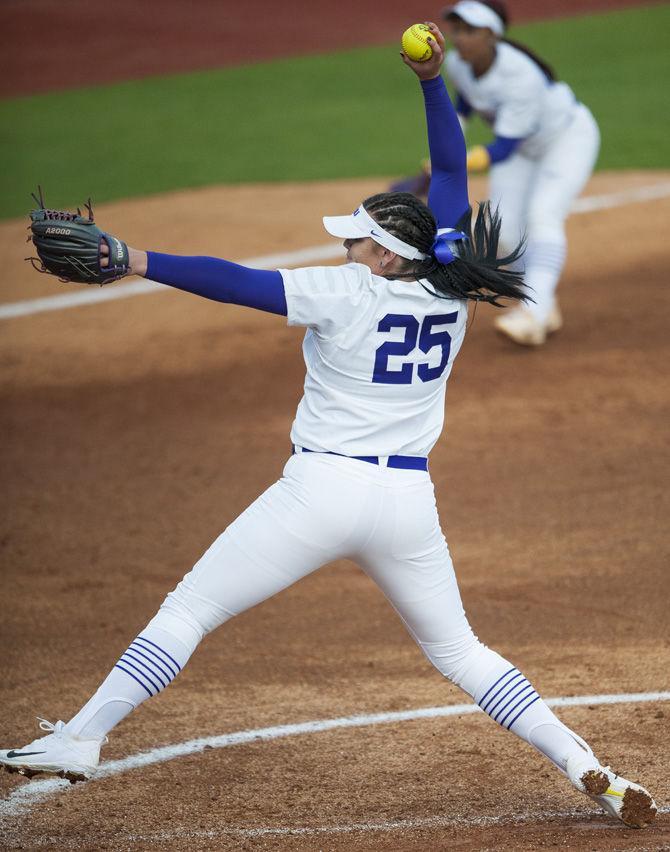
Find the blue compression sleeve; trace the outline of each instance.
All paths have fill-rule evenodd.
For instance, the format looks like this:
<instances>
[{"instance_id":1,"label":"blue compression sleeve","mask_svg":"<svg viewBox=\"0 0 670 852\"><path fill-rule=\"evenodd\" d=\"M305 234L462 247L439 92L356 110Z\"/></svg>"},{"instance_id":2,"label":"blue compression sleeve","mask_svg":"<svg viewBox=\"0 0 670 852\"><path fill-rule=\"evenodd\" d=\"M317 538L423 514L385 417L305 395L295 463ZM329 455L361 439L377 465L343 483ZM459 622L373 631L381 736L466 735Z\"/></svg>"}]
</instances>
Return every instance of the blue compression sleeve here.
<instances>
[{"instance_id":1,"label":"blue compression sleeve","mask_svg":"<svg viewBox=\"0 0 670 852\"><path fill-rule=\"evenodd\" d=\"M496 136L494 142L486 146L486 148L489 154L491 163L501 162L508 158L516 149L522 140L521 138L516 138Z\"/></svg>"},{"instance_id":2,"label":"blue compression sleeve","mask_svg":"<svg viewBox=\"0 0 670 852\"><path fill-rule=\"evenodd\" d=\"M469 208L467 178L465 141L456 112L450 99L442 77L421 82L425 104L432 173L428 201L429 206L435 217L440 228L454 227Z\"/></svg>"},{"instance_id":3,"label":"blue compression sleeve","mask_svg":"<svg viewBox=\"0 0 670 852\"><path fill-rule=\"evenodd\" d=\"M148 266L145 278L217 301L236 304L286 316L287 308L282 275L277 271L259 270L246 267L222 259L200 256L190 257L148 252Z\"/></svg>"}]
</instances>

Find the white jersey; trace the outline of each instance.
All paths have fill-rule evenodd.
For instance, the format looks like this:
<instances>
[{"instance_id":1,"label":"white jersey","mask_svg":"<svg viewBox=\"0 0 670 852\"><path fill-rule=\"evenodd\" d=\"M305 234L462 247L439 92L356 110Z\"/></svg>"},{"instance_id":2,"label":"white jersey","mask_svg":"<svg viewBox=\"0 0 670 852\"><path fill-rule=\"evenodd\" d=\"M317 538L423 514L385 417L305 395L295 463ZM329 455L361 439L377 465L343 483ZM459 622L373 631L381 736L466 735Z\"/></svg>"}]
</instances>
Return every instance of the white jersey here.
<instances>
[{"instance_id":1,"label":"white jersey","mask_svg":"<svg viewBox=\"0 0 670 852\"><path fill-rule=\"evenodd\" d=\"M520 153L533 158L543 155L552 142L571 121L577 104L574 94L566 83L550 81L537 64L527 55L510 44L499 42L496 49L496 57L490 69L478 79L474 76L471 65L462 59L455 50L448 53L444 65L446 73L458 92L491 127L497 136L524 140L516 150Z\"/></svg>"},{"instance_id":2,"label":"white jersey","mask_svg":"<svg viewBox=\"0 0 670 852\"><path fill-rule=\"evenodd\" d=\"M291 442L300 447L352 456L372 455L381 456L397 455L428 456L443 428L446 383L465 333L467 318L466 301L434 297L415 281L388 280L374 275L366 265L352 263L341 266L280 270L284 281L289 325L308 326L302 349L307 370L302 398L291 431Z\"/></svg>"}]
</instances>

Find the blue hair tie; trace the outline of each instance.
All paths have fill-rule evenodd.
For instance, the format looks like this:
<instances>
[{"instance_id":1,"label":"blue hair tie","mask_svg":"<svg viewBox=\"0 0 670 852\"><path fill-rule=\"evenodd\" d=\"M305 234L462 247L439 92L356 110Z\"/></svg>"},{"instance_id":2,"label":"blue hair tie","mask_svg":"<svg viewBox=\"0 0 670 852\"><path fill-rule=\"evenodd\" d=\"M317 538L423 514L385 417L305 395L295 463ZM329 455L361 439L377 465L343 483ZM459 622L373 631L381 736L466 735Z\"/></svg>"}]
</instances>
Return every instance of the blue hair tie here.
<instances>
[{"instance_id":1,"label":"blue hair tie","mask_svg":"<svg viewBox=\"0 0 670 852\"><path fill-rule=\"evenodd\" d=\"M439 231L431 249L431 254L441 263L446 265L455 260L458 255L452 248L451 244L457 241L468 239L467 235L460 231L452 230Z\"/></svg>"}]
</instances>

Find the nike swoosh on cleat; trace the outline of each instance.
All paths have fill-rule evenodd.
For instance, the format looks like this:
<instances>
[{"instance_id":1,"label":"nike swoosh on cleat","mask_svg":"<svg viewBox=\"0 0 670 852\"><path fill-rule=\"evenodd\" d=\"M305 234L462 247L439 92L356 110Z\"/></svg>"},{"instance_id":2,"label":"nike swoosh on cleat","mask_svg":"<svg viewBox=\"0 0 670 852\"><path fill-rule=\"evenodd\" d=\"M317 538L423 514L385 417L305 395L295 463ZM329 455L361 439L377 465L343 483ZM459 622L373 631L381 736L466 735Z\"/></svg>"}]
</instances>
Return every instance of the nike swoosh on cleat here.
<instances>
[{"instance_id":1,"label":"nike swoosh on cleat","mask_svg":"<svg viewBox=\"0 0 670 852\"><path fill-rule=\"evenodd\" d=\"M23 752L18 752L13 750L7 751L6 757L9 759L24 757L34 755L43 754L47 753L45 751Z\"/></svg>"}]
</instances>

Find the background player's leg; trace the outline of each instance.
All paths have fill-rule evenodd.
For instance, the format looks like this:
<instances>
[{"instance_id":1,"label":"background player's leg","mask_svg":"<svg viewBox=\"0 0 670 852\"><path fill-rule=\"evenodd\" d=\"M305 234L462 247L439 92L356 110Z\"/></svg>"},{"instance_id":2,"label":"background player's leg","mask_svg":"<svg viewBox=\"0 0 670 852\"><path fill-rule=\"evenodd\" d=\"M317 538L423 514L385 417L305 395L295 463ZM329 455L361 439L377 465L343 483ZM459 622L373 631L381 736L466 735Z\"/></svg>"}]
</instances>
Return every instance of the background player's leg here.
<instances>
[{"instance_id":1,"label":"background player's leg","mask_svg":"<svg viewBox=\"0 0 670 852\"><path fill-rule=\"evenodd\" d=\"M528 207L539 164L517 152L506 160L492 166L490 174L490 195L493 206L498 208L501 218L501 236L498 256L503 256L513 250L523 241L526 250L511 267L518 272L526 273L528 225ZM544 342L549 331L557 330L561 323L558 307L554 306L550 323L539 322L525 305L520 304L495 314L494 325L497 330L517 343L527 345L537 345ZM530 292L530 296L534 299L534 293Z\"/></svg>"},{"instance_id":2,"label":"background player's leg","mask_svg":"<svg viewBox=\"0 0 670 852\"><path fill-rule=\"evenodd\" d=\"M525 260L525 279L535 301L526 306L539 322L546 323L554 304L556 288L565 262L566 252L565 222L574 201L583 189L593 170L599 149L599 131L594 119L585 107L580 106L571 126L552 146L540 162L528 204L528 242Z\"/></svg>"},{"instance_id":3,"label":"background player's leg","mask_svg":"<svg viewBox=\"0 0 670 852\"><path fill-rule=\"evenodd\" d=\"M204 635L234 616L270 597L327 562L339 557L346 544L351 524L357 525L362 517L364 499L355 489L339 494L346 484L320 469L316 459L295 455L287 464L283 477L262 495L228 527L165 600L159 611L124 653L94 696L65 727L66 734L81 739L100 739L142 702L167 686L183 667Z\"/></svg>"},{"instance_id":4,"label":"background player's leg","mask_svg":"<svg viewBox=\"0 0 670 852\"><path fill-rule=\"evenodd\" d=\"M498 209L501 217L501 230L500 234L501 254L511 252L525 236L527 211L533 177L536 167L536 163L518 154L514 154L506 160L492 166L489 177L489 196L492 207ZM523 257L516 263L523 269Z\"/></svg>"}]
</instances>

